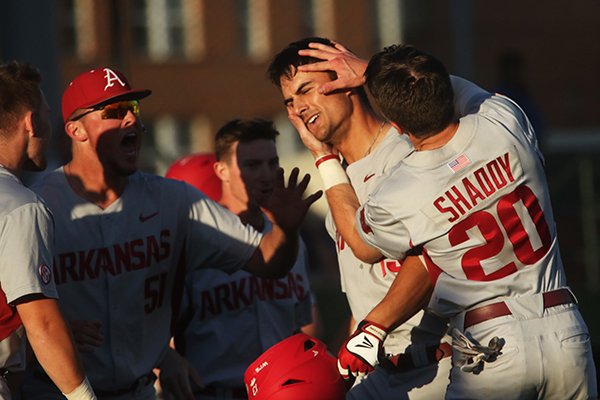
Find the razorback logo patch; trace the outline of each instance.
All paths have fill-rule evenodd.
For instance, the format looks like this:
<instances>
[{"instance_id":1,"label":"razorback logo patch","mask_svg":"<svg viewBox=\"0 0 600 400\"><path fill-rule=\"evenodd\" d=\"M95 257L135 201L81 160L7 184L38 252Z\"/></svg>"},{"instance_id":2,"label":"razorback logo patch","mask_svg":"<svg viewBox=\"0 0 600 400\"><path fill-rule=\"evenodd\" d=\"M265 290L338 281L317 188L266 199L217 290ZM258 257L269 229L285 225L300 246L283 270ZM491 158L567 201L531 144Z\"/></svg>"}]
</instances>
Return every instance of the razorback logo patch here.
<instances>
[{"instance_id":1,"label":"razorback logo patch","mask_svg":"<svg viewBox=\"0 0 600 400\"><path fill-rule=\"evenodd\" d=\"M38 272L41 280L45 285L49 283L52 279L52 272L51 268L47 265L45 264L41 264L38 269Z\"/></svg>"}]
</instances>

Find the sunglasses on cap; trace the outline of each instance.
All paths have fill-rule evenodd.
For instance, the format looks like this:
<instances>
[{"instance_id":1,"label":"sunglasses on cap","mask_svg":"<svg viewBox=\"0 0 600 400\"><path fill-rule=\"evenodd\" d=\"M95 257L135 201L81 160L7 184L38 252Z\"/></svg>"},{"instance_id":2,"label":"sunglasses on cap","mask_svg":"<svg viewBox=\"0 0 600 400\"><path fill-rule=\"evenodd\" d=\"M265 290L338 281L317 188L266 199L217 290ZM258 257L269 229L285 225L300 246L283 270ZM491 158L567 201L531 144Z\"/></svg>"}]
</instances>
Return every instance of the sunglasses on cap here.
<instances>
[{"instance_id":1,"label":"sunglasses on cap","mask_svg":"<svg viewBox=\"0 0 600 400\"><path fill-rule=\"evenodd\" d=\"M93 112L102 111L100 115L102 120L109 119L124 119L128 112L132 112L135 117L140 117L140 112L139 101L135 100L131 100L129 101L121 101L117 102L95 107L71 119L70 121L76 121Z\"/></svg>"}]
</instances>

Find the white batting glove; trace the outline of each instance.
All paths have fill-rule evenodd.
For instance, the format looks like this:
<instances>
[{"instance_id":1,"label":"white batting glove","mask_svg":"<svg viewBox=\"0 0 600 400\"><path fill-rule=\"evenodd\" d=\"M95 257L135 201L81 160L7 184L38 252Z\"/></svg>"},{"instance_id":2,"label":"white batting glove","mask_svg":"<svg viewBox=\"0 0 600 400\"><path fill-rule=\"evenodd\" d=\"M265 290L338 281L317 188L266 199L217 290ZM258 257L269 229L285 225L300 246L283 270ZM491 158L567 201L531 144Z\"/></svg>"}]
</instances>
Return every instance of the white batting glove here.
<instances>
[{"instance_id":1,"label":"white batting glove","mask_svg":"<svg viewBox=\"0 0 600 400\"><path fill-rule=\"evenodd\" d=\"M338 354L338 370L344 379L349 379L350 376L357 377L361 377L373 371L378 362L379 355L383 353L383 343L387 335L386 328L370 321L364 320L359 323L356 330L348 340L343 345Z\"/></svg>"}]
</instances>

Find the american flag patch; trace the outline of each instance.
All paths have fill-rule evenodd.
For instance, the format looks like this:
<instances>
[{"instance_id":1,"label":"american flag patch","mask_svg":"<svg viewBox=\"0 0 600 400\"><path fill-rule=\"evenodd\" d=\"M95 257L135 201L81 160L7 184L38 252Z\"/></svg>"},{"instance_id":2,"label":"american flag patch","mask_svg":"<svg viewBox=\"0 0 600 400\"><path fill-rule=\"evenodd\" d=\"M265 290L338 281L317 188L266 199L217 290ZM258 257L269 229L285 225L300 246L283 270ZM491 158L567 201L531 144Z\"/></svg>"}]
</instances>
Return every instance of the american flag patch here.
<instances>
[{"instance_id":1,"label":"american flag patch","mask_svg":"<svg viewBox=\"0 0 600 400\"><path fill-rule=\"evenodd\" d=\"M458 157L446 165L455 173L459 171L471 163L470 159L464 154L463 154Z\"/></svg>"}]
</instances>

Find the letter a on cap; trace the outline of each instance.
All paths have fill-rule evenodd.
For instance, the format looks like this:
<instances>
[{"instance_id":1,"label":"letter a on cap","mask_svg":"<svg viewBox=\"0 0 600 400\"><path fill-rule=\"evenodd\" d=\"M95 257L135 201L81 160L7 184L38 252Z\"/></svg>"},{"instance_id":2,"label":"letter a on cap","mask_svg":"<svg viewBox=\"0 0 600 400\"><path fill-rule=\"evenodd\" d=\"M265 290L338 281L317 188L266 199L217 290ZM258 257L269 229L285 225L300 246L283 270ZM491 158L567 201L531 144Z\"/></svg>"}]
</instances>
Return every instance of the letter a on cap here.
<instances>
[{"instance_id":1,"label":"letter a on cap","mask_svg":"<svg viewBox=\"0 0 600 400\"><path fill-rule=\"evenodd\" d=\"M125 88L125 83L121 80L115 72L109 68L104 68L106 81L107 82L105 87L104 88L105 91L110 87L114 86L114 81L118 81L121 86Z\"/></svg>"}]
</instances>

